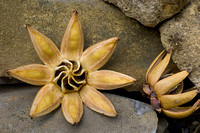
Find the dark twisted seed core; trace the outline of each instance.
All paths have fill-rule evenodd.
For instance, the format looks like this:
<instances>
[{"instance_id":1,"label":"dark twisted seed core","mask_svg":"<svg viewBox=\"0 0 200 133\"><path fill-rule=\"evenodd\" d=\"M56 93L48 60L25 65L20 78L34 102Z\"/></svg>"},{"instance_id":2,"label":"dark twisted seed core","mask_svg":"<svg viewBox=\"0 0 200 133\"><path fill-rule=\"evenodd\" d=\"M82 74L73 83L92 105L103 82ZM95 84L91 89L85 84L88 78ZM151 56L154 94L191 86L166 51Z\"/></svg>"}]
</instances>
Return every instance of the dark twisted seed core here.
<instances>
[{"instance_id":1,"label":"dark twisted seed core","mask_svg":"<svg viewBox=\"0 0 200 133\"><path fill-rule=\"evenodd\" d=\"M69 92L79 91L82 86L86 83L86 77L87 73L86 72L81 66L79 61L69 61L66 59L65 59L56 67L55 68L55 77L53 81L54 82L59 86L64 93Z\"/></svg>"}]
</instances>

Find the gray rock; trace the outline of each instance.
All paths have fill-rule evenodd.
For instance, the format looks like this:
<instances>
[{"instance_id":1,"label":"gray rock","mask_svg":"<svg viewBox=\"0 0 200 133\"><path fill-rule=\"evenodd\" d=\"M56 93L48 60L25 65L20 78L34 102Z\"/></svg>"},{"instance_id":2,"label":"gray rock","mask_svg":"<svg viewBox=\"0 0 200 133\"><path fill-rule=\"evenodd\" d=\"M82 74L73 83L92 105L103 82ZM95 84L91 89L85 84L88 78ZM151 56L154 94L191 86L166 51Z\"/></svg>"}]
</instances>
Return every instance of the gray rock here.
<instances>
[{"instance_id":1,"label":"gray rock","mask_svg":"<svg viewBox=\"0 0 200 133\"><path fill-rule=\"evenodd\" d=\"M14 84L23 83L23 82L13 78L1 77L0 78L0 85L9 84Z\"/></svg>"},{"instance_id":2,"label":"gray rock","mask_svg":"<svg viewBox=\"0 0 200 133\"><path fill-rule=\"evenodd\" d=\"M158 127L156 133L167 133L168 123L166 119L164 118L159 118L158 123Z\"/></svg>"},{"instance_id":3,"label":"gray rock","mask_svg":"<svg viewBox=\"0 0 200 133\"><path fill-rule=\"evenodd\" d=\"M191 1L189 0L103 0L105 1L113 4L118 7L128 16L137 20L145 26L154 27L160 22L166 19L171 17L182 9Z\"/></svg>"},{"instance_id":4,"label":"gray rock","mask_svg":"<svg viewBox=\"0 0 200 133\"><path fill-rule=\"evenodd\" d=\"M35 63L41 63L32 45L29 35L24 26L24 24L30 24L55 42L58 47L60 47L61 42L65 29L74 10L78 10L80 20L82 24L85 42L85 48L91 45L109 38L115 36L119 37L120 40L114 53L107 63L102 69L108 69L127 74L137 79L137 82L132 85L124 88L131 91L142 91L142 86L145 81L144 77L147 69L153 60L163 49L161 44L159 32L156 30L147 28L140 24L135 20L127 17L118 9L100 0L53 0L45 1L41 0L34 1L8 0L0 2L0 43L0 77L6 76L6 71L23 65Z\"/></svg>"},{"instance_id":5,"label":"gray rock","mask_svg":"<svg viewBox=\"0 0 200 133\"><path fill-rule=\"evenodd\" d=\"M34 86L24 85L5 85L0 87L0 132L27 132L31 133L34 132L41 133L39 132L58 133L66 132L71 133L133 133L140 133L138 132L147 133L155 133L157 126L157 116L150 105L134 100L127 98L111 94L105 94L111 101L115 107L117 112L118 112L118 116L114 118L104 116L93 111L88 108L84 105L84 113L79 125L73 126L66 121L63 115L60 107L54 111L47 115L38 118L30 119L28 115L33 100L39 88Z\"/></svg>"},{"instance_id":6,"label":"gray rock","mask_svg":"<svg viewBox=\"0 0 200 133\"><path fill-rule=\"evenodd\" d=\"M199 60L200 54L200 5L200 1L198 0L197 0L192 2L189 6L176 16L172 19L163 24L160 29L161 34L161 38L163 46L167 49L170 47L174 48L173 49L173 60L181 70L189 69L192 68L193 70L189 76L190 80L198 87L200 87L200 58Z\"/></svg>"}]
</instances>

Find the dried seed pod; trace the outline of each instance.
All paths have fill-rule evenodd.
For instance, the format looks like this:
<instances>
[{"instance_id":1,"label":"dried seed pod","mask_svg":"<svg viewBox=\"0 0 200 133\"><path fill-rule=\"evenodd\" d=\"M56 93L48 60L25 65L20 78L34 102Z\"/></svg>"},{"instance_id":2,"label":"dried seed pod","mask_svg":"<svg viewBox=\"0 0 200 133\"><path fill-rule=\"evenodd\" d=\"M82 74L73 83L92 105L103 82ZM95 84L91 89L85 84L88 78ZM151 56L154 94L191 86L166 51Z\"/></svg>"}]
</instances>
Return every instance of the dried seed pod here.
<instances>
[{"instance_id":1,"label":"dried seed pod","mask_svg":"<svg viewBox=\"0 0 200 133\"><path fill-rule=\"evenodd\" d=\"M152 63L148 69L145 78L147 83L145 84L144 85L143 90L145 94L147 94L150 99L151 104L155 110L159 112L163 111L167 116L174 118L183 118L188 116L196 110L199 109L199 99L197 103L196 103L191 107L177 107L184 104L190 101L199 93L199 89L193 90L183 93L182 94L183 88L183 80L188 76L191 71L191 69L179 72L175 74L166 74L165 70L170 60L172 52L172 48L167 51L162 51L156 58Z\"/></svg>"}]
</instances>

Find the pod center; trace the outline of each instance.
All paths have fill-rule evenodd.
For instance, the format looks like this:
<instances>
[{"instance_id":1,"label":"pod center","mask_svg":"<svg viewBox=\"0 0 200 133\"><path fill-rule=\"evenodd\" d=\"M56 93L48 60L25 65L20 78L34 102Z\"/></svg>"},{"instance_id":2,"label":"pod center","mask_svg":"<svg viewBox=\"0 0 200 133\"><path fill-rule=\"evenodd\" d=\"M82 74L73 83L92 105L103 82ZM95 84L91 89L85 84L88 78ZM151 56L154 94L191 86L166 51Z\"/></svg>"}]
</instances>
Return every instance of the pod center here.
<instances>
[{"instance_id":1,"label":"pod center","mask_svg":"<svg viewBox=\"0 0 200 133\"><path fill-rule=\"evenodd\" d=\"M86 77L87 73L82 67L80 63L80 61L70 61L66 59L65 59L56 67L55 68L55 77L53 81L55 83L59 86L64 93L71 92L79 91L84 84L86 84Z\"/></svg>"}]
</instances>

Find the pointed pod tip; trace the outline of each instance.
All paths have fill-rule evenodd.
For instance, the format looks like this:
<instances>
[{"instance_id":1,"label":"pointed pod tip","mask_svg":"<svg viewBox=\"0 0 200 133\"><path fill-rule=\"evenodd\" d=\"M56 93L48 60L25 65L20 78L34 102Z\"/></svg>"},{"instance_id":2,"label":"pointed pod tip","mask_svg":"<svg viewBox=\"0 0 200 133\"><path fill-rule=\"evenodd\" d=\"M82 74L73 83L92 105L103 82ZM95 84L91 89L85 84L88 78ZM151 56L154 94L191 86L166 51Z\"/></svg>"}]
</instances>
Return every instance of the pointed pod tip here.
<instances>
[{"instance_id":1,"label":"pointed pod tip","mask_svg":"<svg viewBox=\"0 0 200 133\"><path fill-rule=\"evenodd\" d=\"M26 29L27 28L31 27L31 25L29 24L25 24Z\"/></svg>"},{"instance_id":2,"label":"pointed pod tip","mask_svg":"<svg viewBox=\"0 0 200 133\"><path fill-rule=\"evenodd\" d=\"M25 25L27 30L28 30L28 32L32 31L33 28L32 27L30 24L27 24Z\"/></svg>"},{"instance_id":3,"label":"pointed pod tip","mask_svg":"<svg viewBox=\"0 0 200 133\"><path fill-rule=\"evenodd\" d=\"M6 73L7 74L9 75L10 74L10 70L7 70Z\"/></svg>"},{"instance_id":4,"label":"pointed pod tip","mask_svg":"<svg viewBox=\"0 0 200 133\"><path fill-rule=\"evenodd\" d=\"M29 116L32 120L33 118L33 117L30 113Z\"/></svg>"},{"instance_id":5,"label":"pointed pod tip","mask_svg":"<svg viewBox=\"0 0 200 133\"><path fill-rule=\"evenodd\" d=\"M129 80L128 78L127 85L130 85L137 81L135 78L131 77L130 78Z\"/></svg>"},{"instance_id":6,"label":"pointed pod tip","mask_svg":"<svg viewBox=\"0 0 200 133\"><path fill-rule=\"evenodd\" d=\"M170 48L166 50L168 54L169 52L171 55L172 52L172 48Z\"/></svg>"},{"instance_id":7,"label":"pointed pod tip","mask_svg":"<svg viewBox=\"0 0 200 133\"><path fill-rule=\"evenodd\" d=\"M73 126L75 126L79 123L76 122L71 123Z\"/></svg>"},{"instance_id":8,"label":"pointed pod tip","mask_svg":"<svg viewBox=\"0 0 200 133\"><path fill-rule=\"evenodd\" d=\"M155 110L159 113L161 113L162 109L160 108L159 108Z\"/></svg>"},{"instance_id":9,"label":"pointed pod tip","mask_svg":"<svg viewBox=\"0 0 200 133\"><path fill-rule=\"evenodd\" d=\"M143 92L147 95L149 96L151 94L151 90L149 85L145 83L143 86Z\"/></svg>"},{"instance_id":10,"label":"pointed pod tip","mask_svg":"<svg viewBox=\"0 0 200 133\"><path fill-rule=\"evenodd\" d=\"M119 40L119 38L117 37L112 37L114 38L110 38L113 43L114 41L114 45L116 45Z\"/></svg>"},{"instance_id":11,"label":"pointed pod tip","mask_svg":"<svg viewBox=\"0 0 200 133\"><path fill-rule=\"evenodd\" d=\"M149 86L146 82L142 85L145 86Z\"/></svg>"},{"instance_id":12,"label":"pointed pod tip","mask_svg":"<svg viewBox=\"0 0 200 133\"><path fill-rule=\"evenodd\" d=\"M132 83L137 81L135 78L131 77Z\"/></svg>"},{"instance_id":13,"label":"pointed pod tip","mask_svg":"<svg viewBox=\"0 0 200 133\"><path fill-rule=\"evenodd\" d=\"M116 111L111 115L109 116L111 117L116 117L118 115Z\"/></svg>"},{"instance_id":14,"label":"pointed pod tip","mask_svg":"<svg viewBox=\"0 0 200 133\"><path fill-rule=\"evenodd\" d=\"M119 41L119 38L118 37L114 37L115 40L118 41Z\"/></svg>"},{"instance_id":15,"label":"pointed pod tip","mask_svg":"<svg viewBox=\"0 0 200 133\"><path fill-rule=\"evenodd\" d=\"M117 117L118 116L117 112L113 117Z\"/></svg>"},{"instance_id":16,"label":"pointed pod tip","mask_svg":"<svg viewBox=\"0 0 200 133\"><path fill-rule=\"evenodd\" d=\"M200 100L199 98L195 104L197 104L198 107L200 107Z\"/></svg>"},{"instance_id":17,"label":"pointed pod tip","mask_svg":"<svg viewBox=\"0 0 200 133\"><path fill-rule=\"evenodd\" d=\"M6 73L10 79L12 76L12 70L7 70Z\"/></svg>"},{"instance_id":18,"label":"pointed pod tip","mask_svg":"<svg viewBox=\"0 0 200 133\"><path fill-rule=\"evenodd\" d=\"M73 14L78 14L78 12L79 11L75 10L74 9Z\"/></svg>"},{"instance_id":19,"label":"pointed pod tip","mask_svg":"<svg viewBox=\"0 0 200 133\"><path fill-rule=\"evenodd\" d=\"M197 93L200 93L200 88L198 88L196 89ZM200 100L200 99L198 100L199 102Z\"/></svg>"},{"instance_id":20,"label":"pointed pod tip","mask_svg":"<svg viewBox=\"0 0 200 133\"><path fill-rule=\"evenodd\" d=\"M109 38L108 40L117 41L119 41L119 38L117 37L111 37L113 38Z\"/></svg>"},{"instance_id":21,"label":"pointed pod tip","mask_svg":"<svg viewBox=\"0 0 200 133\"><path fill-rule=\"evenodd\" d=\"M192 70L192 67L191 69L187 69L187 71L189 74Z\"/></svg>"},{"instance_id":22,"label":"pointed pod tip","mask_svg":"<svg viewBox=\"0 0 200 133\"><path fill-rule=\"evenodd\" d=\"M108 42L106 43L112 45L114 46L118 44L117 43L119 39L118 37L114 37L110 38L104 41Z\"/></svg>"},{"instance_id":23,"label":"pointed pod tip","mask_svg":"<svg viewBox=\"0 0 200 133\"><path fill-rule=\"evenodd\" d=\"M111 117L116 117L118 115L115 109L114 109L110 112L108 113L110 114L102 113L105 115Z\"/></svg>"}]
</instances>

